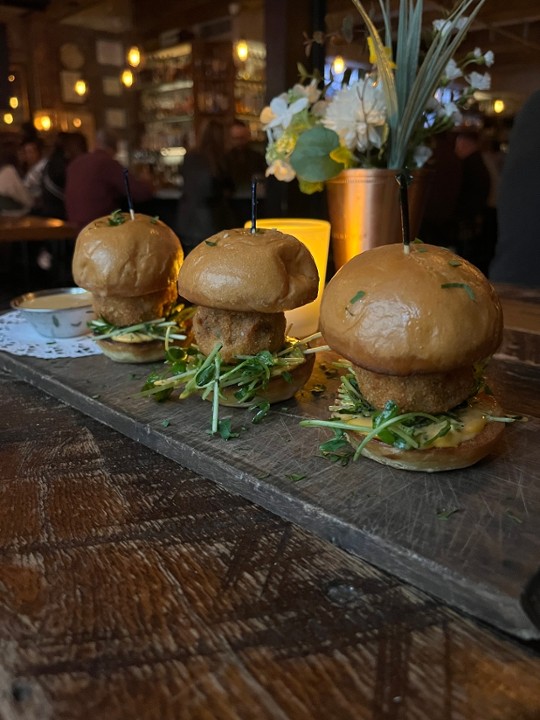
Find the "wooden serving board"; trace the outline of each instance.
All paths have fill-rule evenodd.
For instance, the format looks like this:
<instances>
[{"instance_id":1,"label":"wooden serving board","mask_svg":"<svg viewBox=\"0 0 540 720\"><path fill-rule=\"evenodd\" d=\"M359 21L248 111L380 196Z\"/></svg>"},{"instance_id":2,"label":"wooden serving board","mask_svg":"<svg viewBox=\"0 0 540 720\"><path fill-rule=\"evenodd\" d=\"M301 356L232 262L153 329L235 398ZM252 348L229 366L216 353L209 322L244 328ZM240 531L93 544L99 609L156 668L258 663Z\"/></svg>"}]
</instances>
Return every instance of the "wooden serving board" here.
<instances>
[{"instance_id":1,"label":"wooden serving board","mask_svg":"<svg viewBox=\"0 0 540 720\"><path fill-rule=\"evenodd\" d=\"M344 467L319 457L318 444L329 435L327 431L299 427L299 420L306 417L326 417L338 381L325 372L333 356L320 354L311 381L295 399L274 408L261 425L252 425L248 411L223 408L220 417L230 417L234 429L244 428L238 438L225 441L209 434L211 405L195 397L180 402L172 399L160 404L139 394L143 383L152 366L118 365L101 356L50 361L0 353L0 365L20 378L167 457L276 513L452 605L506 632L526 640L540 638L540 592L538 571L540 566L540 423L539 419L540 375L538 368L522 364L517 372L515 361L504 358L493 362L492 381L507 411L531 413L530 421L509 426L499 454L467 470L433 474L398 471L364 459Z\"/></svg>"}]
</instances>

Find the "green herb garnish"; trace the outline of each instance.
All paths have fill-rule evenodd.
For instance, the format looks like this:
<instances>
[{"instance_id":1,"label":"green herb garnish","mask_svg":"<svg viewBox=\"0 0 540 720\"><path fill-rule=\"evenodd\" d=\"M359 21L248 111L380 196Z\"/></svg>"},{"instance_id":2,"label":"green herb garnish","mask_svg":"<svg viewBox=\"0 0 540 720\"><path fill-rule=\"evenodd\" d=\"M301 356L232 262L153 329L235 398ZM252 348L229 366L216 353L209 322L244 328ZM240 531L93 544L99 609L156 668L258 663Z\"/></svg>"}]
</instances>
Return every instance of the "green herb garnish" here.
<instances>
[{"instance_id":1,"label":"green herb garnish","mask_svg":"<svg viewBox=\"0 0 540 720\"><path fill-rule=\"evenodd\" d=\"M117 226L126 223L126 218L121 209L116 209L118 210L113 211L109 217L108 222L109 226Z\"/></svg>"},{"instance_id":2,"label":"green herb garnish","mask_svg":"<svg viewBox=\"0 0 540 720\"><path fill-rule=\"evenodd\" d=\"M437 511L437 518L440 519L447 520L453 515L459 512L461 512L461 508L454 507L449 509L443 508L442 509Z\"/></svg>"},{"instance_id":3,"label":"green herb garnish","mask_svg":"<svg viewBox=\"0 0 540 720\"><path fill-rule=\"evenodd\" d=\"M160 318L124 327L119 327L111 324L101 318L92 321L87 325L92 331L94 338L98 340L112 339L119 336L129 334L138 334L166 342L170 340L186 340L186 323L194 315L194 309L181 304L173 308L166 318Z\"/></svg>"},{"instance_id":4,"label":"green herb garnish","mask_svg":"<svg viewBox=\"0 0 540 720\"><path fill-rule=\"evenodd\" d=\"M206 240L204 241L206 245L213 247L217 246L217 242Z\"/></svg>"},{"instance_id":5,"label":"green herb garnish","mask_svg":"<svg viewBox=\"0 0 540 720\"><path fill-rule=\"evenodd\" d=\"M164 419L161 423L161 425L165 428L166 428L170 426L170 420L166 419Z\"/></svg>"},{"instance_id":6,"label":"green herb garnish","mask_svg":"<svg viewBox=\"0 0 540 720\"><path fill-rule=\"evenodd\" d=\"M446 283L441 284L441 288L445 289L450 288L460 288L464 289L470 298L474 301L476 300L474 293L472 289L468 284L464 283L454 282Z\"/></svg>"},{"instance_id":7,"label":"green herb garnish","mask_svg":"<svg viewBox=\"0 0 540 720\"><path fill-rule=\"evenodd\" d=\"M505 513L514 523L518 524L522 524L523 520L514 514L512 512L510 509L506 509Z\"/></svg>"},{"instance_id":8,"label":"green herb garnish","mask_svg":"<svg viewBox=\"0 0 540 720\"><path fill-rule=\"evenodd\" d=\"M349 363L347 374L342 377L335 404L329 408L334 416L328 420L313 419L300 421L300 425L307 427L325 427L334 430L334 437L320 446L321 454L334 461L340 461L346 444L346 433L354 433L364 436L352 456L356 461L370 441L376 439L402 450L411 450L431 447L435 441L453 431L460 431L463 427L461 413L469 406L466 402L450 411L436 415L422 412L412 412L402 413L394 402L388 401L382 410L377 410L365 399L360 390L355 375L351 372ZM505 417L486 416L489 422L514 422L517 418L509 416ZM355 417L366 418L366 424L354 424L349 421ZM483 386L479 380L478 391Z\"/></svg>"},{"instance_id":9,"label":"green herb garnish","mask_svg":"<svg viewBox=\"0 0 540 720\"><path fill-rule=\"evenodd\" d=\"M297 482L306 478L308 476L304 474L291 473L293 474L286 475L286 478L292 481L293 482Z\"/></svg>"},{"instance_id":10,"label":"green herb garnish","mask_svg":"<svg viewBox=\"0 0 540 720\"><path fill-rule=\"evenodd\" d=\"M157 224L159 220L159 216L154 216L150 219L150 223L153 224Z\"/></svg>"},{"instance_id":11,"label":"green herb garnish","mask_svg":"<svg viewBox=\"0 0 540 720\"><path fill-rule=\"evenodd\" d=\"M227 440L232 439L239 437L239 432L232 431L231 420L230 418L229 418L219 420L218 425L217 432L223 440Z\"/></svg>"},{"instance_id":12,"label":"green herb garnish","mask_svg":"<svg viewBox=\"0 0 540 720\"><path fill-rule=\"evenodd\" d=\"M366 293L362 290L360 290L350 299L349 304L353 304L364 297Z\"/></svg>"},{"instance_id":13,"label":"green herb garnish","mask_svg":"<svg viewBox=\"0 0 540 720\"><path fill-rule=\"evenodd\" d=\"M212 412L211 433L220 433L219 402L226 392L232 393L239 406L248 408L253 411L252 423L257 424L269 413L270 403L261 397L272 378L280 376L286 381L291 379L291 372L305 361L306 341L289 340L282 351L275 353L264 350L252 356L238 356L236 364L224 363L221 358L221 344L217 343L210 354L206 356L199 352L196 346L183 347L173 346L166 351L166 369L160 373L151 373L142 389L142 394L154 397L159 401L168 398L176 389L180 400L195 394L212 401Z\"/></svg>"},{"instance_id":14,"label":"green herb garnish","mask_svg":"<svg viewBox=\"0 0 540 720\"><path fill-rule=\"evenodd\" d=\"M462 265L462 264L460 261L456 260L451 260L447 263L451 266L454 267L458 267Z\"/></svg>"}]
</instances>

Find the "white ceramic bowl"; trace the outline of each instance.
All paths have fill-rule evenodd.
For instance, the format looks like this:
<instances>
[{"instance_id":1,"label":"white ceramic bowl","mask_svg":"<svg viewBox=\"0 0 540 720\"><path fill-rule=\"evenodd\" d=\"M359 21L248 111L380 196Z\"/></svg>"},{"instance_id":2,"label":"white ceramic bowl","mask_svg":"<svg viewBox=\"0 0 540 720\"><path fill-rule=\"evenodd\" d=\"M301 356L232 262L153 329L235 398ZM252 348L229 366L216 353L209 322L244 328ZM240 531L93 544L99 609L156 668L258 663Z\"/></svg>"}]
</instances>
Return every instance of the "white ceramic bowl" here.
<instances>
[{"instance_id":1,"label":"white ceramic bowl","mask_svg":"<svg viewBox=\"0 0 540 720\"><path fill-rule=\"evenodd\" d=\"M31 323L38 333L46 337L55 338L67 338L82 335L88 332L87 323L95 317L92 306L92 295L87 291L78 287L51 289L27 293L16 298L11 301L11 307L18 310Z\"/></svg>"}]
</instances>

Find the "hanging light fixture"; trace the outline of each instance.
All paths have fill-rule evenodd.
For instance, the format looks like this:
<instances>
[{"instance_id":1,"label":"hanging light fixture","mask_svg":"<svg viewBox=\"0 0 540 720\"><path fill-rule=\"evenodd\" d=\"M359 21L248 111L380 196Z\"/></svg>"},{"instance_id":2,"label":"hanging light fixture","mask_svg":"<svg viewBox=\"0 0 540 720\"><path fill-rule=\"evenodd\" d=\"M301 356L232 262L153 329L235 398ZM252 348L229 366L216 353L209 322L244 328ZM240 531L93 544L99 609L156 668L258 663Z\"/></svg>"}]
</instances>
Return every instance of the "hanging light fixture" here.
<instances>
[{"instance_id":1,"label":"hanging light fixture","mask_svg":"<svg viewBox=\"0 0 540 720\"><path fill-rule=\"evenodd\" d=\"M3 122L8 125L11 125L14 121L13 115L10 113L4 113L3 118Z\"/></svg>"},{"instance_id":2,"label":"hanging light fixture","mask_svg":"<svg viewBox=\"0 0 540 720\"><path fill-rule=\"evenodd\" d=\"M236 43L236 49L235 47L236 54L239 60L243 62L247 60L249 53L249 48L248 44L245 40L241 40Z\"/></svg>"},{"instance_id":3,"label":"hanging light fixture","mask_svg":"<svg viewBox=\"0 0 540 720\"><path fill-rule=\"evenodd\" d=\"M134 77L132 71L128 69L126 69L122 72L121 77L121 81L126 88L131 88L134 82Z\"/></svg>"},{"instance_id":4,"label":"hanging light fixture","mask_svg":"<svg viewBox=\"0 0 540 720\"><path fill-rule=\"evenodd\" d=\"M75 82L74 86L74 90L76 94L82 97L87 93L88 89L87 82L82 79L80 79Z\"/></svg>"},{"instance_id":5,"label":"hanging light fixture","mask_svg":"<svg viewBox=\"0 0 540 720\"><path fill-rule=\"evenodd\" d=\"M504 112L506 106L505 105L504 101L501 99L495 99L493 103L493 110L496 114L500 114Z\"/></svg>"},{"instance_id":6,"label":"hanging light fixture","mask_svg":"<svg viewBox=\"0 0 540 720\"><path fill-rule=\"evenodd\" d=\"M138 67L141 61L141 56L139 48L137 46L133 46L128 50L127 57L127 61L130 66L134 68Z\"/></svg>"},{"instance_id":7,"label":"hanging light fixture","mask_svg":"<svg viewBox=\"0 0 540 720\"><path fill-rule=\"evenodd\" d=\"M9 98L9 104L10 108L15 109L17 109L19 106L19 101L17 97L15 96L13 96Z\"/></svg>"}]
</instances>

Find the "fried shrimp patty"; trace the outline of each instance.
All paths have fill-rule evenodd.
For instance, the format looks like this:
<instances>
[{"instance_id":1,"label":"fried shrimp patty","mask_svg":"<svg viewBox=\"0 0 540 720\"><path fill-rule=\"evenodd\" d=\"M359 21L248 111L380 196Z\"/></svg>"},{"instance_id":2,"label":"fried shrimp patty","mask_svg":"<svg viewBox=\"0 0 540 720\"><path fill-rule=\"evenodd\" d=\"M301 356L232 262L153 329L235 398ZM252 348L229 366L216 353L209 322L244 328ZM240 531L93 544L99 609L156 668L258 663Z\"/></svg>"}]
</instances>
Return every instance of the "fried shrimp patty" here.
<instances>
[{"instance_id":1,"label":"fried shrimp patty","mask_svg":"<svg viewBox=\"0 0 540 720\"><path fill-rule=\"evenodd\" d=\"M448 372L419 374L404 376L388 375L376 373L357 366L353 366L358 383L364 397L377 409L382 409L388 400L395 402L401 412L421 411L433 414L444 412L458 405L466 399L474 392L475 386L474 367L459 368Z\"/></svg>"},{"instance_id":2,"label":"fried shrimp patty","mask_svg":"<svg viewBox=\"0 0 540 720\"><path fill-rule=\"evenodd\" d=\"M232 362L237 355L252 355L264 350L274 352L280 349L284 344L286 323L284 313L237 312L198 306L193 321L193 330L195 342L203 354L209 355L217 342L222 342L221 357L226 362Z\"/></svg>"}]
</instances>

